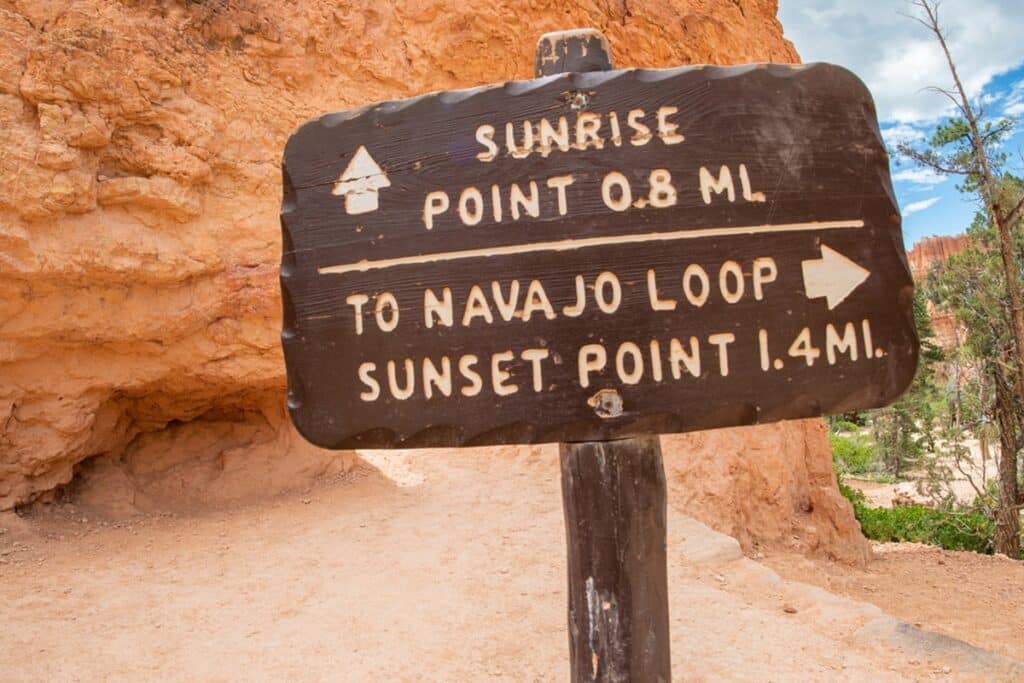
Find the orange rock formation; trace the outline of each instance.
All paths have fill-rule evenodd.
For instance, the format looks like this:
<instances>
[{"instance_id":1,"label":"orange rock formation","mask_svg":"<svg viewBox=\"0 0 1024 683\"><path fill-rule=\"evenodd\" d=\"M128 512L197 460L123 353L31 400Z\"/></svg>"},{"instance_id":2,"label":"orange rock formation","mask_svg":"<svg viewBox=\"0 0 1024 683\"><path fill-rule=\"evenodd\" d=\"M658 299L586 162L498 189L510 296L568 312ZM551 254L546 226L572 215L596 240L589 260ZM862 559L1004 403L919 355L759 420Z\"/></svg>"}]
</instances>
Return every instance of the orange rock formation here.
<instances>
[{"instance_id":1,"label":"orange rock formation","mask_svg":"<svg viewBox=\"0 0 1024 683\"><path fill-rule=\"evenodd\" d=\"M945 262L952 256L958 254L966 248L970 241L966 234L951 236L933 236L922 239L907 253L912 275L916 281L925 277L932 265L936 262Z\"/></svg>"},{"instance_id":2,"label":"orange rock formation","mask_svg":"<svg viewBox=\"0 0 1024 683\"><path fill-rule=\"evenodd\" d=\"M971 242L966 234L952 236L934 236L921 239L908 253L908 259L914 280L919 282L926 277L934 263L945 263L950 257L962 252ZM929 301L928 308L936 344L947 350L957 347L963 336L952 314L937 310Z\"/></svg>"},{"instance_id":3,"label":"orange rock formation","mask_svg":"<svg viewBox=\"0 0 1024 683\"><path fill-rule=\"evenodd\" d=\"M654 67L684 64L798 60L782 33L774 0L632 0L628 2L534 2L515 10L482 0L377 2L230 0L214 3L157 0L142 2L0 0L0 127L5 133L0 159L0 510L25 503L66 483L88 458L87 476L99 461L118 464L111 488L151 485L217 492L248 457L261 464L250 473L250 491L275 490L285 472L321 473L346 469L354 456L324 453L301 442L284 419L278 295L280 157L286 137L300 122L324 112L431 91L532 76L533 43L542 32L580 26L599 26L610 40L618 65ZM677 470L704 468L686 483L699 507L731 528L789 527L800 517L818 540L864 548L849 510L836 502L827 446L814 422L667 440L669 459L679 445ZM204 480L175 475L188 459L203 463ZM269 454L302 464L284 469L267 465ZM734 454L722 461L722 438Z\"/></svg>"}]
</instances>

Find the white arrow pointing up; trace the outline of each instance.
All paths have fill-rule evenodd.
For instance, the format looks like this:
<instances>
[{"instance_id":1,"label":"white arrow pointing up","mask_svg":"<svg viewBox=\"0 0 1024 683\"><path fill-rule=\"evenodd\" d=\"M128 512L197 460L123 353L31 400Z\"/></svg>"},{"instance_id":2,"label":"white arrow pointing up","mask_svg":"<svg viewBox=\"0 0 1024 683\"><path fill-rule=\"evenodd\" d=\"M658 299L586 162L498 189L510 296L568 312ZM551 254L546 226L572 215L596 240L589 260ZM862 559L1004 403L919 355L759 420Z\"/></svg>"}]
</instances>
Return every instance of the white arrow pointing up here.
<instances>
[{"instance_id":1,"label":"white arrow pointing up","mask_svg":"<svg viewBox=\"0 0 1024 683\"><path fill-rule=\"evenodd\" d=\"M390 187L391 183L386 174L362 144L356 151L351 160L333 187L332 194L344 196L346 214L360 214L375 211L378 207L378 191L382 188Z\"/></svg>"},{"instance_id":2,"label":"white arrow pointing up","mask_svg":"<svg viewBox=\"0 0 1024 683\"><path fill-rule=\"evenodd\" d=\"M868 278L871 272L838 252L823 244L821 248L822 258L802 261L802 269L806 295L809 299L825 297L830 311L838 305L862 283Z\"/></svg>"}]
</instances>

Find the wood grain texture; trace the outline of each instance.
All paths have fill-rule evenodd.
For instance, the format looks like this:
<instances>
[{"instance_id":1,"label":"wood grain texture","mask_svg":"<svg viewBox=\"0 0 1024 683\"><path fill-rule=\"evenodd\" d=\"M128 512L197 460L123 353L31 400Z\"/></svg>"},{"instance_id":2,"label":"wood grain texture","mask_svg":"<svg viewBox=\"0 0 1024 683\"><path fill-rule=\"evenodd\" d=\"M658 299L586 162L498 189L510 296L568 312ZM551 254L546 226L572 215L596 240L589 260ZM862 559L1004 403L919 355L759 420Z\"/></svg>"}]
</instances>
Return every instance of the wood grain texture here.
<instances>
[{"instance_id":1,"label":"wood grain texture","mask_svg":"<svg viewBox=\"0 0 1024 683\"><path fill-rule=\"evenodd\" d=\"M666 490L659 439L655 436L608 442L560 444L563 498L567 536L571 681L584 681L670 681L670 648L666 561Z\"/></svg>"},{"instance_id":2,"label":"wood grain texture","mask_svg":"<svg viewBox=\"0 0 1024 683\"><path fill-rule=\"evenodd\" d=\"M887 161L870 96L858 78L836 66L819 64L803 66L759 65L575 73L378 104L311 120L291 137L284 155L282 287L290 414L299 430L313 443L332 448L422 446L595 440L757 423L874 407L896 400L914 376L918 346L910 308L913 293ZM507 121L522 135L522 122L566 117L571 127L581 111L601 115L606 139L613 110L625 137L627 111L642 109L651 128L659 107L675 107L671 119L686 140L670 146L657 137L641 146L604 140L604 149L571 150L479 161L475 130L493 124L500 145ZM819 221L863 221L863 228L736 234L514 254L507 249L556 240L604 238ZM808 298L801 263L821 258L823 244L869 270L871 275L834 309L822 298ZM379 210L350 216L332 189L360 146L365 146L392 183L379 192ZM654 168L668 170L678 194L671 208L639 207L611 211L602 197L602 181L614 170L628 180L636 199L646 196ZM494 305L492 286L507 296L514 280L520 284L519 311L529 283L540 282L556 316L550 320L540 312L503 321ZM702 197L698 169L729 166L739 195L739 164L765 202ZM491 185L497 185L505 203L500 223L486 210L479 225L461 223L456 208L462 189L476 186L488 202ZM833 364L824 360L827 325L842 333L851 322L859 339L866 318L878 358L862 343L857 361L843 354ZM494 251L494 255L332 274L331 267L471 250ZM692 335L701 343L700 376L671 376L668 354L672 338L687 344ZM453 292L455 325L424 325L424 290ZM645 376L636 384L623 383L614 366L617 349L632 341L645 353ZM539 216L510 220L509 184L527 187L530 179L539 182ZM438 364L447 356L453 366L452 396L423 393L422 360ZM405 401L390 396L384 368L390 359L402 370L405 358L414 360L417 387ZM707 272L713 289L702 306L689 305L682 289L682 273L693 264ZM599 310L593 299L595 282L601 272L612 272L621 286L621 305L612 315ZM591 342L607 348L607 365L582 388L578 368L580 347ZM716 283L726 260L735 260L743 269L745 296L728 304ZM469 353L478 357L485 387L477 396L464 397L456 362ZM401 309L396 330L384 333L374 321L373 300L381 292L391 292ZM495 321L461 324L464 304L474 284L485 292ZM490 389L491 355L507 351L514 357L501 365L519 391L501 396ZM779 272L759 300L753 296L753 258L773 258ZM806 326L822 356L810 367L787 351ZM361 400L360 363L374 362L382 396L371 402ZM440 189L450 196L451 208L424 227L425 195ZM532 389L532 364L520 356L524 349L547 349L541 392ZM674 311L652 311L646 284L652 268L661 294L679 301ZM709 334L733 333L727 376L723 376ZM564 216L544 179L571 174ZM578 318L561 314L576 301L575 276L583 276L590 303ZM362 312L363 334L355 334L355 308L345 302L355 292L370 297ZM616 393L622 410L612 415L601 409L601 389ZM652 339L660 344L663 378L653 379ZM762 328L769 333L768 368L764 370L757 335Z\"/></svg>"}]
</instances>

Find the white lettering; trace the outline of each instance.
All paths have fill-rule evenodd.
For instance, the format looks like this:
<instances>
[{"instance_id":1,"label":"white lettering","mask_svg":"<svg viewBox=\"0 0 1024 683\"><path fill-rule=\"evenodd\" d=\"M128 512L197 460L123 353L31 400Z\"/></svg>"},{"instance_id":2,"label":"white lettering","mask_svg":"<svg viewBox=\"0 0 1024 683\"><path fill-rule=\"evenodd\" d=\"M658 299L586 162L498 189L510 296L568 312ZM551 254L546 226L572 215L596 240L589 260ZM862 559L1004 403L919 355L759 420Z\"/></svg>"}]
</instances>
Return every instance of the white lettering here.
<instances>
[{"instance_id":1,"label":"white lettering","mask_svg":"<svg viewBox=\"0 0 1024 683\"><path fill-rule=\"evenodd\" d=\"M521 147L516 145L514 137L514 123L508 122L505 127L506 139L506 147L510 155L515 158L525 158L532 152L534 141L533 128L529 121L523 121L523 143Z\"/></svg>"},{"instance_id":2,"label":"white lettering","mask_svg":"<svg viewBox=\"0 0 1024 683\"><path fill-rule=\"evenodd\" d=\"M579 317L585 309L586 296L585 283L582 275L576 275L574 281L575 287L576 301L570 306L563 307L562 313L567 317Z\"/></svg>"},{"instance_id":3,"label":"white lettering","mask_svg":"<svg viewBox=\"0 0 1024 683\"><path fill-rule=\"evenodd\" d=\"M465 225L470 226L475 226L482 220L484 211L484 205L482 195L478 189L474 187L467 187L462 192L460 196L458 210L460 218ZM470 201L474 205L472 211L469 207Z\"/></svg>"},{"instance_id":4,"label":"white lettering","mask_svg":"<svg viewBox=\"0 0 1024 683\"><path fill-rule=\"evenodd\" d=\"M730 202L735 202L735 191L730 170L727 166L723 165L720 168L717 180L707 168L702 166L699 171L700 183L700 189L704 203L711 204L711 192L714 191L717 195L726 192Z\"/></svg>"},{"instance_id":5,"label":"white lettering","mask_svg":"<svg viewBox=\"0 0 1024 683\"><path fill-rule=\"evenodd\" d=\"M763 300L763 285L775 281L778 273L775 261L770 257L759 257L754 259L753 264L753 272L752 276L755 300Z\"/></svg>"},{"instance_id":6,"label":"white lettering","mask_svg":"<svg viewBox=\"0 0 1024 683\"><path fill-rule=\"evenodd\" d=\"M745 164L739 164L739 173L743 198L747 201L762 203L766 201L766 195L762 192L752 192L748 173Z\"/></svg>"},{"instance_id":7,"label":"white lettering","mask_svg":"<svg viewBox=\"0 0 1024 683\"><path fill-rule=\"evenodd\" d=\"M670 207L676 205L677 201L677 192L671 182L671 175L667 169L655 169L649 175L650 190L648 195L648 199L651 206L658 208Z\"/></svg>"},{"instance_id":8,"label":"white lettering","mask_svg":"<svg viewBox=\"0 0 1024 683\"><path fill-rule=\"evenodd\" d=\"M375 309L375 317L377 324L381 331L388 332L394 330L398 323L399 319L399 310L397 300L391 292L383 292L376 296ZM389 315L387 311L391 312Z\"/></svg>"},{"instance_id":9,"label":"white lettering","mask_svg":"<svg viewBox=\"0 0 1024 683\"><path fill-rule=\"evenodd\" d=\"M700 266L696 264L689 264L685 270L683 276L683 289L687 299L693 306L702 307L708 298L710 291L710 284L708 276L704 269ZM692 282L695 279L700 282L701 286L700 295L694 294Z\"/></svg>"},{"instance_id":10,"label":"white lettering","mask_svg":"<svg viewBox=\"0 0 1024 683\"><path fill-rule=\"evenodd\" d=\"M657 126L659 136L664 144L668 145L672 145L680 143L684 141L684 136L677 133L678 125L667 120L668 116L678 113L678 108L673 106L661 106L657 112Z\"/></svg>"},{"instance_id":11,"label":"white lettering","mask_svg":"<svg viewBox=\"0 0 1024 683\"><path fill-rule=\"evenodd\" d=\"M543 380L541 362L549 357L550 354L548 349L541 349L534 348L525 350L521 354L521 358L526 361L531 363L532 367L532 385L535 393L540 393L543 389Z\"/></svg>"},{"instance_id":12,"label":"white lettering","mask_svg":"<svg viewBox=\"0 0 1024 683\"><path fill-rule=\"evenodd\" d=\"M826 355L829 365L835 365L837 358L836 350L842 353L848 353L851 361L856 361L858 358L857 342L855 328L853 322L848 322L844 327L844 331L841 338L832 323L829 323L826 328Z\"/></svg>"},{"instance_id":13,"label":"white lettering","mask_svg":"<svg viewBox=\"0 0 1024 683\"><path fill-rule=\"evenodd\" d=\"M689 340L690 349L689 354L685 352L681 342L675 338L670 339L670 354L669 356L670 368L673 378L677 380L681 378L681 365L684 365L689 373L694 377L700 377L701 371L701 362L699 350L699 343L697 337L691 336Z\"/></svg>"},{"instance_id":14,"label":"white lettering","mask_svg":"<svg viewBox=\"0 0 1024 683\"><path fill-rule=\"evenodd\" d=\"M655 270L652 268L647 270L647 287L650 305L652 310L659 311L665 310L666 311L675 310L678 302L674 299L660 299L657 287Z\"/></svg>"},{"instance_id":15,"label":"white lettering","mask_svg":"<svg viewBox=\"0 0 1024 683\"><path fill-rule=\"evenodd\" d=\"M372 375L376 368L376 364L371 362L364 362L359 366L358 371L359 378L368 388L368 390L360 393L360 399L366 402L371 402L376 400L380 395L380 385Z\"/></svg>"},{"instance_id":16,"label":"white lettering","mask_svg":"<svg viewBox=\"0 0 1024 683\"><path fill-rule=\"evenodd\" d=\"M498 146L494 143L493 138L495 131L493 126L484 124L478 127L476 131L476 141L485 147L486 151L479 152L476 156L477 159L484 162L489 162L496 158L498 151Z\"/></svg>"},{"instance_id":17,"label":"white lettering","mask_svg":"<svg viewBox=\"0 0 1024 683\"><path fill-rule=\"evenodd\" d=\"M607 355L604 347L600 344L588 344L581 347L578 353L579 382L582 388L586 388L590 386L589 376L591 372L599 372L604 369L607 362Z\"/></svg>"},{"instance_id":18,"label":"white lettering","mask_svg":"<svg viewBox=\"0 0 1024 683\"><path fill-rule=\"evenodd\" d=\"M469 327L475 317L481 317L489 324L493 323L493 316L486 298L482 290L479 285L473 285L468 294L462 321L462 325Z\"/></svg>"},{"instance_id":19,"label":"white lettering","mask_svg":"<svg viewBox=\"0 0 1024 683\"><path fill-rule=\"evenodd\" d=\"M501 222L503 217L500 189L496 183L491 186L492 214L495 222Z\"/></svg>"},{"instance_id":20,"label":"white lettering","mask_svg":"<svg viewBox=\"0 0 1024 683\"><path fill-rule=\"evenodd\" d=\"M727 345L735 341L735 335L732 333L719 333L708 336L708 342L718 347L719 365L720 375L725 378L729 373Z\"/></svg>"},{"instance_id":21,"label":"white lettering","mask_svg":"<svg viewBox=\"0 0 1024 683\"><path fill-rule=\"evenodd\" d=\"M736 303L742 298L745 287L745 282L741 266L735 261L729 260L722 264L719 273L719 287L722 295L727 303ZM729 287L729 276L732 275L735 285L734 289Z\"/></svg>"},{"instance_id":22,"label":"white lettering","mask_svg":"<svg viewBox=\"0 0 1024 683\"><path fill-rule=\"evenodd\" d=\"M558 128L557 133L546 118L542 118L539 123L539 149L543 157L547 157L552 148L553 141L561 152L568 152L570 148L570 140L568 124L565 116L560 116L558 120Z\"/></svg>"},{"instance_id":23,"label":"white lettering","mask_svg":"<svg viewBox=\"0 0 1024 683\"><path fill-rule=\"evenodd\" d=\"M501 368L501 363L514 360L514 355L512 351L507 351L493 354L491 364L492 384L495 394L502 396L510 395L518 392L519 388L517 385L506 385L505 382L511 378L511 373Z\"/></svg>"},{"instance_id":24,"label":"white lettering","mask_svg":"<svg viewBox=\"0 0 1024 683\"><path fill-rule=\"evenodd\" d=\"M602 197L606 206L611 209L619 212L624 211L629 208L632 202L631 188L625 176L621 173L616 171L611 171L605 176L602 182ZM618 187L618 199L612 198L612 186Z\"/></svg>"},{"instance_id":25,"label":"white lettering","mask_svg":"<svg viewBox=\"0 0 1024 683\"><path fill-rule=\"evenodd\" d=\"M354 309L355 330L357 335L361 335L363 332L362 306L369 301L369 297L364 294L358 293L348 296L345 300L347 304L352 305Z\"/></svg>"},{"instance_id":26,"label":"white lettering","mask_svg":"<svg viewBox=\"0 0 1024 683\"><path fill-rule=\"evenodd\" d=\"M453 309L452 294L450 288L446 287L442 291L442 299L439 300L433 290L428 288L424 292L424 306L425 326L429 329L433 327L435 316L442 325L448 327L453 326Z\"/></svg>"},{"instance_id":27,"label":"white lettering","mask_svg":"<svg viewBox=\"0 0 1024 683\"><path fill-rule=\"evenodd\" d=\"M762 371L768 371L770 367L770 359L767 342L767 330L761 327L758 332L759 349L760 357L760 364Z\"/></svg>"},{"instance_id":28,"label":"white lettering","mask_svg":"<svg viewBox=\"0 0 1024 683\"><path fill-rule=\"evenodd\" d=\"M513 280L509 287L509 295L506 300L502 293L500 283L496 281L491 282L492 296L499 311L501 318L506 322L511 321L515 314L519 296L520 285L518 280Z\"/></svg>"},{"instance_id":29,"label":"white lettering","mask_svg":"<svg viewBox=\"0 0 1024 683\"><path fill-rule=\"evenodd\" d=\"M520 220L520 208L526 209L527 214L535 218L539 216L539 202L538 187L536 181L530 180L529 185L530 196L528 200L517 183L512 183L510 190L510 208L513 219Z\"/></svg>"},{"instance_id":30,"label":"white lettering","mask_svg":"<svg viewBox=\"0 0 1024 683\"><path fill-rule=\"evenodd\" d=\"M635 132L630 141L631 145L636 146L642 146L648 143L652 138L651 132L649 127L638 121L646 115L643 109L633 109L628 112L627 117L627 125Z\"/></svg>"},{"instance_id":31,"label":"white lettering","mask_svg":"<svg viewBox=\"0 0 1024 683\"><path fill-rule=\"evenodd\" d=\"M576 149L581 150L585 150L591 145L597 149L603 149L603 140L598 133L601 125L601 117L597 114L589 112L582 112L577 116L576 125Z\"/></svg>"},{"instance_id":32,"label":"white lettering","mask_svg":"<svg viewBox=\"0 0 1024 683\"><path fill-rule=\"evenodd\" d=\"M792 357L803 357L808 367L812 366L817 358L821 356L821 351L813 345L809 327L804 327L793 341L788 350L788 354Z\"/></svg>"},{"instance_id":33,"label":"white lettering","mask_svg":"<svg viewBox=\"0 0 1024 683\"><path fill-rule=\"evenodd\" d=\"M452 390L452 384L451 363L448 356L443 356L441 360L442 369L439 373L431 358L424 358L422 367L423 377L424 391L426 399L431 399L433 395L433 388L437 387L445 397L451 396Z\"/></svg>"},{"instance_id":34,"label":"white lettering","mask_svg":"<svg viewBox=\"0 0 1024 683\"><path fill-rule=\"evenodd\" d=\"M660 343L656 340L651 340L649 344L653 380L660 383L663 379L663 375L662 360L660 354Z\"/></svg>"},{"instance_id":35,"label":"white lettering","mask_svg":"<svg viewBox=\"0 0 1024 683\"><path fill-rule=\"evenodd\" d=\"M620 147L622 143L622 139L619 121L617 112L613 111L609 113L609 123L611 130L611 135L610 140L616 147Z\"/></svg>"},{"instance_id":36,"label":"white lettering","mask_svg":"<svg viewBox=\"0 0 1024 683\"><path fill-rule=\"evenodd\" d=\"M547 187L556 189L557 195L557 202L559 215L566 215L568 210L567 206L566 191L566 187L574 183L574 177L570 174L568 175L556 176L549 178L546 182Z\"/></svg>"},{"instance_id":37,"label":"white lettering","mask_svg":"<svg viewBox=\"0 0 1024 683\"><path fill-rule=\"evenodd\" d=\"M550 320L555 318L556 315L550 303L543 287L539 280L532 280L528 287L524 303L523 312L523 321L529 321L534 311L538 310L543 312L545 317Z\"/></svg>"},{"instance_id":38,"label":"white lettering","mask_svg":"<svg viewBox=\"0 0 1024 683\"><path fill-rule=\"evenodd\" d=\"M616 354L616 371L619 378L623 383L633 385L638 384L643 375L644 367L642 353L639 347L633 342L625 342L620 345ZM632 370L627 371L625 365L625 359L627 355L631 357Z\"/></svg>"},{"instance_id":39,"label":"white lettering","mask_svg":"<svg viewBox=\"0 0 1024 683\"><path fill-rule=\"evenodd\" d=\"M616 275L609 271L604 271L597 276L595 283L595 299L601 311L607 314L614 313L619 307L621 303L622 292L620 283ZM606 290L610 287L611 295L609 299Z\"/></svg>"},{"instance_id":40,"label":"white lettering","mask_svg":"<svg viewBox=\"0 0 1024 683\"><path fill-rule=\"evenodd\" d=\"M476 396L481 392L483 384L481 375L471 368L478 362L478 357L472 354L468 354L461 357L458 362L460 374L471 382L470 386L460 388L462 395L469 397Z\"/></svg>"},{"instance_id":41,"label":"white lettering","mask_svg":"<svg viewBox=\"0 0 1024 683\"><path fill-rule=\"evenodd\" d=\"M404 388L398 386L396 374L396 363L393 361L388 361L387 366L388 382L391 395L398 400L405 400L412 396L415 389L415 371L413 359L406 358L404 362L404 366L406 378L406 385Z\"/></svg>"},{"instance_id":42,"label":"white lettering","mask_svg":"<svg viewBox=\"0 0 1024 683\"><path fill-rule=\"evenodd\" d=\"M873 346L873 342L870 325L870 321L867 319L863 319L861 324L865 358L870 359L873 355L876 357L882 357L884 353L883 349L875 350Z\"/></svg>"},{"instance_id":43,"label":"white lettering","mask_svg":"<svg viewBox=\"0 0 1024 683\"><path fill-rule=\"evenodd\" d=\"M446 212L450 205L450 201L446 192L440 190L430 192L426 195L423 213L423 220L427 230L432 230L434 223L433 218Z\"/></svg>"}]
</instances>

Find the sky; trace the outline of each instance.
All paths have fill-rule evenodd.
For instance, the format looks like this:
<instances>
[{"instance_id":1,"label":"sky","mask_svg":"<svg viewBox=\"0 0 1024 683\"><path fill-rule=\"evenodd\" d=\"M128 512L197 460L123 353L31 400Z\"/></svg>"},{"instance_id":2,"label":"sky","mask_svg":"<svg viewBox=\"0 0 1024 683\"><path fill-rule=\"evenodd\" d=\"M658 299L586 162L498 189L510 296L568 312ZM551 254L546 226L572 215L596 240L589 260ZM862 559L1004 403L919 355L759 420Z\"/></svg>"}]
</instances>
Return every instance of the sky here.
<instances>
[{"instance_id":1,"label":"sky","mask_svg":"<svg viewBox=\"0 0 1024 683\"><path fill-rule=\"evenodd\" d=\"M874 96L883 135L891 148L901 141L924 142L953 107L944 96L923 90L931 85L952 88L952 80L938 41L925 28L906 16L916 9L903 0L780 0L779 15L787 38L793 42L804 62L824 61L838 64L856 73L867 85ZM1024 2L1020 0L946 0L941 3L939 16L962 81L970 96L992 117L1014 116L1020 123L1006 146L1019 169L1024 163L1024 61ZM961 233L967 228L978 207L971 197L958 192L956 177L945 177L894 157L893 180L903 218L904 240L908 248L925 236Z\"/></svg>"}]
</instances>

